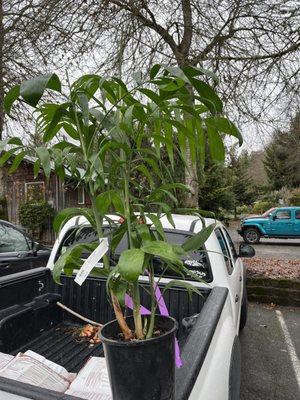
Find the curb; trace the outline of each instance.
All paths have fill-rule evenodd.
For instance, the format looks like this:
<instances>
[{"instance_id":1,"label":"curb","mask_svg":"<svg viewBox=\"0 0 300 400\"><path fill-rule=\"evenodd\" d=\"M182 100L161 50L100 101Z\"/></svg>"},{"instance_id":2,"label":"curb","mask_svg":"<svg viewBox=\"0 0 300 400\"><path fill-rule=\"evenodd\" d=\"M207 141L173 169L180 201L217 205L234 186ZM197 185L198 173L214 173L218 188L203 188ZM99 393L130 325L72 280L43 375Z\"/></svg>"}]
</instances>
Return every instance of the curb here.
<instances>
[{"instance_id":1,"label":"curb","mask_svg":"<svg viewBox=\"0 0 300 400\"><path fill-rule=\"evenodd\" d=\"M292 280L280 278L254 277L247 277L247 292L249 301L264 303L273 303L277 305L292 306L296 306L300 307L300 280Z\"/></svg>"}]
</instances>

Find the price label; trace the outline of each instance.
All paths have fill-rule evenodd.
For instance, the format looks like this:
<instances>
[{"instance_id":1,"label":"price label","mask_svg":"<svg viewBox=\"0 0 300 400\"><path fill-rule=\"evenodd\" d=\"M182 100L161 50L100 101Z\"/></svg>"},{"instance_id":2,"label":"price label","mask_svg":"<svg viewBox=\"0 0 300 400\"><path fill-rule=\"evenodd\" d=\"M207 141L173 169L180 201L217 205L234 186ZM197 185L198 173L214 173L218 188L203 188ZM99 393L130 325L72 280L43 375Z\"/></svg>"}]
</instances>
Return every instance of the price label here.
<instances>
[{"instance_id":1,"label":"price label","mask_svg":"<svg viewBox=\"0 0 300 400\"><path fill-rule=\"evenodd\" d=\"M76 283L81 286L86 279L89 274L99 261L107 252L109 248L108 242L108 238L102 238L101 237L99 246L93 251L91 255L87 258L77 274L75 280Z\"/></svg>"}]
</instances>

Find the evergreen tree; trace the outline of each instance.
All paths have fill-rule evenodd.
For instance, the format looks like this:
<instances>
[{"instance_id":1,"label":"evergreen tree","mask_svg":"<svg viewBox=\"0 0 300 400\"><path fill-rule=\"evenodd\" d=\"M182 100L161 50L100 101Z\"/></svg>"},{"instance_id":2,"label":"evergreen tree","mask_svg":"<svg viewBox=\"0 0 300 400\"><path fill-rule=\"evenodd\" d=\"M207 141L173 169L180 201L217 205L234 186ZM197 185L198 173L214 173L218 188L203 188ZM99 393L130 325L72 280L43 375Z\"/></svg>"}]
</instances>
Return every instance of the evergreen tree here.
<instances>
[{"instance_id":1,"label":"evergreen tree","mask_svg":"<svg viewBox=\"0 0 300 400\"><path fill-rule=\"evenodd\" d=\"M212 162L212 160L207 156L205 164L203 182L200 188L199 197L199 207L204 210L211 211L217 213L220 209L224 209L229 210L233 208L234 202L234 196L232 190L232 185L228 168L226 165Z\"/></svg>"},{"instance_id":2,"label":"evergreen tree","mask_svg":"<svg viewBox=\"0 0 300 400\"><path fill-rule=\"evenodd\" d=\"M234 210L238 206L246 204L247 205L251 204L255 198L255 192L254 185L252 179L248 176L248 171L250 167L250 157L247 151L243 151L239 156L237 153L237 149L234 145L229 152L229 168L231 172L232 186L232 190L234 198Z\"/></svg>"},{"instance_id":3,"label":"evergreen tree","mask_svg":"<svg viewBox=\"0 0 300 400\"><path fill-rule=\"evenodd\" d=\"M298 112L292 120L289 128L286 132L278 130L274 133L272 141L266 149L264 164L268 177L272 189L278 190L284 187L292 188L300 186L300 112Z\"/></svg>"}]
</instances>

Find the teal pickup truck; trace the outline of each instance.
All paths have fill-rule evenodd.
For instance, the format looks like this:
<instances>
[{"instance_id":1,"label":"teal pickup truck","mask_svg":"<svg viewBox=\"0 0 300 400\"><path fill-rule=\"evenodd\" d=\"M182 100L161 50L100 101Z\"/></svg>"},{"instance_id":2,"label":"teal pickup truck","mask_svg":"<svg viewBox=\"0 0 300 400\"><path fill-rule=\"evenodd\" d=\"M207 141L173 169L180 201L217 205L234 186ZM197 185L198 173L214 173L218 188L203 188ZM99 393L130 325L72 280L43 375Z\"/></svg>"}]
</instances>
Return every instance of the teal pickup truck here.
<instances>
[{"instance_id":1,"label":"teal pickup truck","mask_svg":"<svg viewBox=\"0 0 300 400\"><path fill-rule=\"evenodd\" d=\"M245 218L241 221L241 228L237 231L243 238L246 243L254 244L259 242L261 237L272 238L300 238L300 207L281 207L277 208L272 208L260 216L257 216Z\"/></svg>"}]
</instances>

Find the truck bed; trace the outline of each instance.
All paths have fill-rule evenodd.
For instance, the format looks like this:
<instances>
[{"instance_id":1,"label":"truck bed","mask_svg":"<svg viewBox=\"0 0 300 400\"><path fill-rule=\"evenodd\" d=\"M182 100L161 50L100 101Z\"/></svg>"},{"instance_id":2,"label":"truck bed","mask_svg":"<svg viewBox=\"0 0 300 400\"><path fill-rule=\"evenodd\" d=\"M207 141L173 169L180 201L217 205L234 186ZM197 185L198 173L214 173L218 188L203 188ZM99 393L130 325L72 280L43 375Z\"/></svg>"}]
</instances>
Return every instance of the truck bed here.
<instances>
[{"instance_id":1,"label":"truck bed","mask_svg":"<svg viewBox=\"0 0 300 400\"><path fill-rule=\"evenodd\" d=\"M24 352L29 349L66 368L70 372L74 372L78 373L88 359L92 356L102 357L104 356L102 344L91 345L87 342L79 342L77 338L74 335L72 331L81 327L80 325L66 323L62 323L43 333L39 336L11 353L13 356L20 352Z\"/></svg>"},{"instance_id":2,"label":"truck bed","mask_svg":"<svg viewBox=\"0 0 300 400\"><path fill-rule=\"evenodd\" d=\"M102 345L91 345L86 342L79 342L73 335L73 329L83 325L81 321L62 310L55 304L59 300L68 307L90 319L104 323L114 318L113 312L105 291L105 280L90 276L81 288L75 284L73 278L64 276L62 280L63 285L54 284L49 270L41 268L0 278L0 351L15 355L30 349L63 366L70 372L78 372L90 356L103 356ZM203 290L202 296L193 295L191 302L187 292L181 288L172 288L165 293L164 297L171 316L177 319L179 326L178 335L184 366L176 371L176 400L187 400L203 363L212 339L227 297L227 288L218 288ZM28 398L59 399L69 399L55 392L47 391L0 377L0 390L21 395ZM150 304L148 296L144 290L142 296L142 304L148 308ZM195 314L196 318L188 319ZM33 396L28 397L29 391Z\"/></svg>"}]
</instances>

